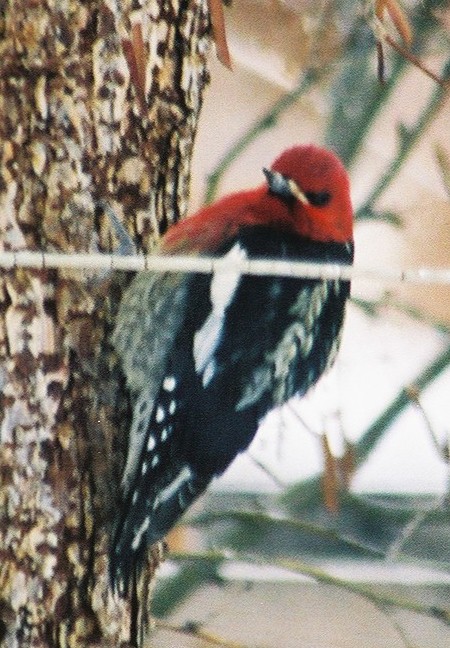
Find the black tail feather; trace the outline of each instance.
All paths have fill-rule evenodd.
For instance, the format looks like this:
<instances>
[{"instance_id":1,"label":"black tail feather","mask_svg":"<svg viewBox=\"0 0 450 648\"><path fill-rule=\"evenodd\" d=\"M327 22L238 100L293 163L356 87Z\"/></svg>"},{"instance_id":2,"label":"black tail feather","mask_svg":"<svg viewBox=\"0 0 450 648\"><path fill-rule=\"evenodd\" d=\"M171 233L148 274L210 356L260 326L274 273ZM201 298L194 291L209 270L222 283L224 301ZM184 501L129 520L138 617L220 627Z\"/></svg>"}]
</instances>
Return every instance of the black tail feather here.
<instances>
[{"instance_id":1,"label":"black tail feather","mask_svg":"<svg viewBox=\"0 0 450 648\"><path fill-rule=\"evenodd\" d=\"M199 477L187 464L182 464L177 471L170 470L170 480L164 474L165 480L156 488L143 488L142 479L136 480L135 488L131 489L124 501L121 514L113 536L110 552L110 576L112 589L121 596L126 596L129 590L130 580L134 573L139 573L144 561L147 547L163 539L189 506L207 488L210 478Z\"/></svg>"}]
</instances>

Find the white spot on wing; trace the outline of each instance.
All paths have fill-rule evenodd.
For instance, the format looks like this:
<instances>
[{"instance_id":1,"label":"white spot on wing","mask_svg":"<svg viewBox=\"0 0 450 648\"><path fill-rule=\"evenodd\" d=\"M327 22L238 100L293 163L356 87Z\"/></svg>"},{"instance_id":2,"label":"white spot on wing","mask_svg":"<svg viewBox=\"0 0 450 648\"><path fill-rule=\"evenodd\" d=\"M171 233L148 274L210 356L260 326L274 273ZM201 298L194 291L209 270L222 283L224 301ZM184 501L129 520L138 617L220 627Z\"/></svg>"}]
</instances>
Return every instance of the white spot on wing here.
<instances>
[{"instance_id":1,"label":"white spot on wing","mask_svg":"<svg viewBox=\"0 0 450 648\"><path fill-rule=\"evenodd\" d=\"M147 446L147 450L150 452L154 449L156 445L156 441L154 436L153 435L149 435Z\"/></svg>"},{"instance_id":2,"label":"white spot on wing","mask_svg":"<svg viewBox=\"0 0 450 648\"><path fill-rule=\"evenodd\" d=\"M133 551L136 551L139 547L141 543L142 537L147 530L149 526L151 520L147 517L141 525L136 531L135 529L135 535L132 542L131 547Z\"/></svg>"},{"instance_id":3,"label":"white spot on wing","mask_svg":"<svg viewBox=\"0 0 450 648\"><path fill-rule=\"evenodd\" d=\"M162 386L165 391L171 392L175 389L176 385L176 381L175 377L171 376L167 376L164 380Z\"/></svg>"},{"instance_id":4,"label":"white spot on wing","mask_svg":"<svg viewBox=\"0 0 450 648\"><path fill-rule=\"evenodd\" d=\"M215 364L213 356L216 350L220 340L226 310L232 300L240 281L241 275L240 271L230 268L216 270L213 275L210 288L210 295L212 310L201 328L195 333L194 338L193 350L196 372L203 375L203 385L207 386L215 373ZM246 251L237 243L223 258L230 261L243 261L246 257Z\"/></svg>"},{"instance_id":5,"label":"white spot on wing","mask_svg":"<svg viewBox=\"0 0 450 648\"><path fill-rule=\"evenodd\" d=\"M159 492L158 497L158 503L164 502L171 498L181 487L184 483L189 481L192 478L193 474L191 470L188 466L184 466L172 482L165 488Z\"/></svg>"}]
</instances>

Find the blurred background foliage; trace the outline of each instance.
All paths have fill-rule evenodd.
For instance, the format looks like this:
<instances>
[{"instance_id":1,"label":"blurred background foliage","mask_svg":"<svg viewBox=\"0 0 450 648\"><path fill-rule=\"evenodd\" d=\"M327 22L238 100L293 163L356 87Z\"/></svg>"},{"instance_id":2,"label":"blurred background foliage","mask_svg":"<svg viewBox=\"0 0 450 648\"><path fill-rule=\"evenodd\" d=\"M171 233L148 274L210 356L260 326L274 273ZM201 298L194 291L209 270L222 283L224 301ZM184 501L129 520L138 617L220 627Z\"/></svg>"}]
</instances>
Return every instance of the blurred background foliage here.
<instances>
[{"instance_id":1,"label":"blurred background foliage","mask_svg":"<svg viewBox=\"0 0 450 648\"><path fill-rule=\"evenodd\" d=\"M401 230L404 215L381 200L403 170L410 155L429 135L429 128L443 109L449 109L448 92L450 85L450 7L446 0L425 0L400 4L349 1L291 2L235 0L225 14L231 52L238 69L246 55L254 72L261 65L267 78L276 77L277 84L286 88L220 154L208 155L212 162L204 186L204 201L212 201L224 188L224 179L247 151L270 131L276 133L284 114L306 98L320 106L323 142L337 152L351 172L367 162L367 143L380 116L389 116L393 104L402 106L401 92L406 78L413 73L421 100L412 117L408 104L405 119L397 109L390 122L396 136L383 152L384 164L360 192L356 206L356 222L373 220ZM352 307L375 319L383 316L387 305L438 332L441 340L440 352L386 405L353 442L345 440L343 451L336 457L322 437L323 472L289 485L274 484L272 493L210 492L185 522L197 531L186 536L182 530L171 537L171 559L179 566L173 576L162 579L157 586L153 606L156 616L165 616L203 582L223 582L223 563L231 559L284 565L310 575L322 560L363 559L369 561L400 561L406 564L427 566L450 573L450 496L448 490L438 494L358 493L351 489L352 477L365 463L406 407L417 407L441 463L449 467L448 430L435 434L421 403L421 393L449 370L450 356L449 316L438 318L416 302L397 300L387 292L377 292L374 298L354 295ZM450 194L450 144L448 132L438 141L427 142L433 153L427 164L436 166L448 198ZM423 605L423 611L449 623L450 609ZM216 120L220 121L222 111L238 113L239 96L235 104L215 106ZM321 570L314 575L318 581L328 578ZM209 123L207 135L211 140L215 127ZM390 603L409 606L394 599ZM262 50L253 50L255 41ZM249 49L242 54L242 43ZM411 93L403 101L411 102ZM384 147L380 136L378 146Z\"/></svg>"}]
</instances>

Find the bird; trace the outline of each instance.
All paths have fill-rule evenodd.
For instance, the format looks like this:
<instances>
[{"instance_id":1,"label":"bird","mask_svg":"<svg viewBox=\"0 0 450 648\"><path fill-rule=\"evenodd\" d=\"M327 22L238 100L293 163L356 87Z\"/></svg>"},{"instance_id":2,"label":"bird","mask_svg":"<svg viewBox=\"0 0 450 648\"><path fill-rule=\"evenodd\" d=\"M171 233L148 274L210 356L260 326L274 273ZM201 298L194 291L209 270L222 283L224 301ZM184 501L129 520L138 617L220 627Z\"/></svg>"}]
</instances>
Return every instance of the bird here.
<instances>
[{"instance_id":1,"label":"bird","mask_svg":"<svg viewBox=\"0 0 450 648\"><path fill-rule=\"evenodd\" d=\"M112 340L125 378L133 411L128 441L128 453L121 486L121 502L117 512L110 550L110 573L114 589L125 596L133 571L140 568L148 546L163 539L187 509L251 442L264 415L295 396L304 396L335 360L341 338L346 304L350 293L350 281L243 274L239 269L239 262L255 259L274 259L351 265L353 261L353 215L348 174L339 158L331 151L313 144L298 144L283 151L269 168L263 168L264 181L260 186L228 195L169 228L161 242L159 254L217 257L231 261L229 267L219 266L210 274L181 272L137 273L121 300Z\"/></svg>"}]
</instances>

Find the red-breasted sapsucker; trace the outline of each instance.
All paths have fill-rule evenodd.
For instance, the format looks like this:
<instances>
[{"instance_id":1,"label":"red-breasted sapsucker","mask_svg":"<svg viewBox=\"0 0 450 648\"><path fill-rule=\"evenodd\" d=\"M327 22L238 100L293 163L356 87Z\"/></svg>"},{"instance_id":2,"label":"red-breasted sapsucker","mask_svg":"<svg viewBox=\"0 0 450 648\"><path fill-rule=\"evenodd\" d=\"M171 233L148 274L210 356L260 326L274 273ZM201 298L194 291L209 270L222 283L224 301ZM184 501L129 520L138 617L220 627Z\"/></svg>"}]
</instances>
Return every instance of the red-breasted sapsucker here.
<instances>
[{"instance_id":1,"label":"red-breasted sapsucker","mask_svg":"<svg viewBox=\"0 0 450 648\"><path fill-rule=\"evenodd\" d=\"M147 546L163 538L195 498L250 444L265 413L297 394L304 395L332 363L337 353L350 285L345 281L243 275L229 268L209 275L196 273L141 273L133 280L122 301L113 340L121 361L133 404L128 456L123 482L123 505L118 516L111 551L111 573L114 586L120 592L126 591L132 569L139 562ZM270 169L264 169L267 183L255 189L230 195L170 228L162 241L160 253L223 256L238 260L259 258L352 264L353 255L352 229L353 220L348 177L340 160L327 150L311 145L290 147L277 158Z\"/></svg>"}]
</instances>

